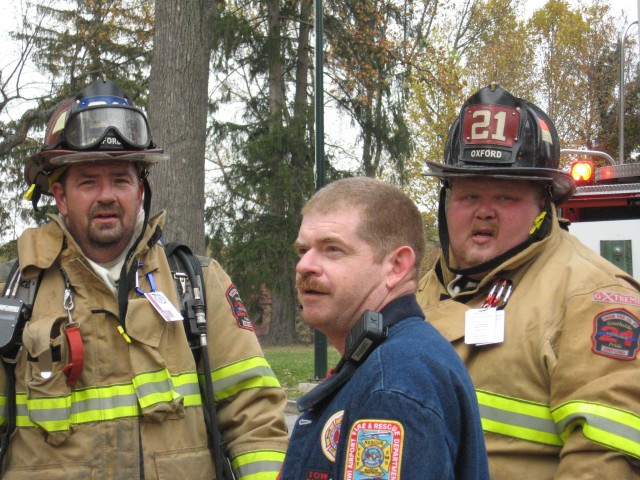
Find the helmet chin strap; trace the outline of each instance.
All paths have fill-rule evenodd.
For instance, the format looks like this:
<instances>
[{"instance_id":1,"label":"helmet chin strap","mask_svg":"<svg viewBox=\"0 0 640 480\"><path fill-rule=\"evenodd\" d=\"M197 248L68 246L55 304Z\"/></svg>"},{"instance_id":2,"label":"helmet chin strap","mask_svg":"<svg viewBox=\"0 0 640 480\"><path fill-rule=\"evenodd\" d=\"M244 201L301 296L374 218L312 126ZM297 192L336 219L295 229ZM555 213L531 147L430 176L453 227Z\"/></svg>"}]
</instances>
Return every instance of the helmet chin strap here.
<instances>
[{"instance_id":1,"label":"helmet chin strap","mask_svg":"<svg viewBox=\"0 0 640 480\"><path fill-rule=\"evenodd\" d=\"M128 306L128 294L131 287L134 284L138 266L137 261L132 263L131 267L127 272L127 266L132 256L145 233L149 218L152 194L148 180L146 170L140 175L144 186L143 206L144 212L144 219L142 228L137 238L130 248L127 254L120 273L118 290L119 312L119 317L123 327L126 329L124 323ZM155 243L159 237L160 233L158 230L157 235L153 235L151 242Z\"/></svg>"},{"instance_id":2,"label":"helmet chin strap","mask_svg":"<svg viewBox=\"0 0 640 480\"><path fill-rule=\"evenodd\" d=\"M471 276L483 273L488 272L527 248L534 243L544 239L549 233L551 229L552 214L551 209L551 200L552 196L550 190L545 193L545 203L543 211L536 219L527 239L509 250L488 261L478 265L463 269L452 267L449 256L449 243L448 226L446 218L445 206L447 185L442 186L440 193L438 217L439 227L439 234L443 255L447 268L453 273L465 276Z\"/></svg>"}]
</instances>

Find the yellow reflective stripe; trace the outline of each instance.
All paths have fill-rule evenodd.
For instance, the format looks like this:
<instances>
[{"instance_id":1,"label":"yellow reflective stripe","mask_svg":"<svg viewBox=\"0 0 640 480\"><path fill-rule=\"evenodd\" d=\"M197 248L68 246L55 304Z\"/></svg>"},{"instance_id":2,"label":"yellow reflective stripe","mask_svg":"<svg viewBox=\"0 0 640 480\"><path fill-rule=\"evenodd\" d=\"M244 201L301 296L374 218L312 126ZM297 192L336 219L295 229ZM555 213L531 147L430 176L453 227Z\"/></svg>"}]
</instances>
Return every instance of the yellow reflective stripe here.
<instances>
[{"instance_id":1,"label":"yellow reflective stripe","mask_svg":"<svg viewBox=\"0 0 640 480\"><path fill-rule=\"evenodd\" d=\"M221 368L212 372L212 376L215 400L219 401L247 389L260 388L281 387L270 366L264 357L257 356L249 358Z\"/></svg>"},{"instance_id":2,"label":"yellow reflective stripe","mask_svg":"<svg viewBox=\"0 0 640 480\"><path fill-rule=\"evenodd\" d=\"M6 394L0 394L0 426L1 426L5 424L7 419L6 418L7 398Z\"/></svg>"},{"instance_id":3,"label":"yellow reflective stripe","mask_svg":"<svg viewBox=\"0 0 640 480\"><path fill-rule=\"evenodd\" d=\"M561 446L564 442L557 433L551 414L549 406L520 399L512 398L481 390L476 390L479 404L483 430L489 432L496 433L534 442L557 446Z\"/></svg>"},{"instance_id":4,"label":"yellow reflective stripe","mask_svg":"<svg viewBox=\"0 0 640 480\"><path fill-rule=\"evenodd\" d=\"M189 372L187 373L173 375L172 379L174 387L183 397L185 407L192 406L198 406L202 404L199 384L197 372Z\"/></svg>"},{"instance_id":5,"label":"yellow reflective stripe","mask_svg":"<svg viewBox=\"0 0 640 480\"><path fill-rule=\"evenodd\" d=\"M574 401L562 405L551 411L563 439L567 438L577 426L581 426L583 435L591 441L611 449L619 451L640 459L640 416L634 413L590 402Z\"/></svg>"},{"instance_id":6,"label":"yellow reflective stripe","mask_svg":"<svg viewBox=\"0 0 640 480\"><path fill-rule=\"evenodd\" d=\"M202 404L199 390L198 377L195 372L182 373L169 376L168 370L138 375L133 383L81 389L61 397L50 397L28 398L26 393L17 393L16 398L17 411L16 424L21 427L31 427L38 426L50 432L68 430L71 424L79 424L137 416L141 413L140 409L161 401L170 401L183 395L185 406L198 406Z\"/></svg>"},{"instance_id":7,"label":"yellow reflective stripe","mask_svg":"<svg viewBox=\"0 0 640 480\"><path fill-rule=\"evenodd\" d=\"M70 420L72 424L87 423L97 421L102 421L135 416L139 415L140 412L133 384L120 384L108 387L83 389L73 392L71 397L72 403L72 412Z\"/></svg>"},{"instance_id":8,"label":"yellow reflective stripe","mask_svg":"<svg viewBox=\"0 0 640 480\"><path fill-rule=\"evenodd\" d=\"M284 452L269 450L263 450L240 454L232 460L232 466L234 470L239 476L239 480L275 480L278 476L285 456Z\"/></svg>"},{"instance_id":9,"label":"yellow reflective stripe","mask_svg":"<svg viewBox=\"0 0 640 480\"><path fill-rule=\"evenodd\" d=\"M160 403L169 403L180 398L180 395L174 391L170 373L165 369L157 371L144 373L134 376L133 381L138 397L141 408L145 408Z\"/></svg>"},{"instance_id":10,"label":"yellow reflective stripe","mask_svg":"<svg viewBox=\"0 0 640 480\"><path fill-rule=\"evenodd\" d=\"M63 397L45 398L29 398L25 395L30 421L49 432L69 430L70 426L70 419L71 397L68 395Z\"/></svg>"}]
</instances>

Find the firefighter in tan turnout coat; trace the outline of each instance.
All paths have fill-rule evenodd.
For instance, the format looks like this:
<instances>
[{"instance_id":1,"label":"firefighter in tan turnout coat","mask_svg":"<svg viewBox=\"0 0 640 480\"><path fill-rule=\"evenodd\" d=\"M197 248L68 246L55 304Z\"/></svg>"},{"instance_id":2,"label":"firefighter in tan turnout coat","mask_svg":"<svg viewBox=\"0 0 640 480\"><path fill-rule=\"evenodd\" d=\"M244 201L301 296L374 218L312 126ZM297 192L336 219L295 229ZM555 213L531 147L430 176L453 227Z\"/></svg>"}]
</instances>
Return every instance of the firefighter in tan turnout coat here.
<instances>
[{"instance_id":1,"label":"firefighter in tan turnout coat","mask_svg":"<svg viewBox=\"0 0 640 480\"><path fill-rule=\"evenodd\" d=\"M47 129L44 148L32 158L25 171L33 200L40 193L53 194L60 214L43 227L26 231L18 241L20 271L23 279L41 278L31 317L26 323L15 369L16 423L2 464L3 479L103 479L158 478L211 479L217 477L199 383L205 373L212 377L217 409L217 425L224 439L236 477L240 479L276 479L287 448L287 435L284 414L285 396L264 357L236 289L220 266L213 260L201 259L207 310L210 373L197 368L182 321L175 321L180 300L163 246L159 243L165 212L148 219L150 192L145 177L149 166L166 156L153 144L144 114L130 104L124 92L107 80L98 80L55 112ZM3 406L7 405L4 370L1 381ZM4 425L11 420L7 407L2 409Z\"/></svg>"},{"instance_id":2,"label":"firefighter in tan turnout coat","mask_svg":"<svg viewBox=\"0 0 640 480\"><path fill-rule=\"evenodd\" d=\"M427 319L452 343L468 368L478 395L492 479L632 479L640 476L640 286L630 276L596 254L562 228L554 207L571 196L575 188L568 174L559 170L559 140L551 120L540 109L493 84L474 94L465 104L449 133L444 164L428 162L431 173L442 180L439 223L443 252L435 267L422 278L417 295Z\"/></svg>"}]
</instances>

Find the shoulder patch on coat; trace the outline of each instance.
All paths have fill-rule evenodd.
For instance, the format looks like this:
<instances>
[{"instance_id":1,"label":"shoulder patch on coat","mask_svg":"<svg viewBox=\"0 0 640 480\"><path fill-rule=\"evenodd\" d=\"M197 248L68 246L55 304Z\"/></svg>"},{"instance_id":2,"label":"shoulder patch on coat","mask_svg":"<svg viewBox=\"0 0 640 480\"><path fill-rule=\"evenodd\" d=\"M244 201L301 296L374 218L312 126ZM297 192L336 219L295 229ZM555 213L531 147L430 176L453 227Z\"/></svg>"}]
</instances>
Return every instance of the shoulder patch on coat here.
<instances>
[{"instance_id":1,"label":"shoulder patch on coat","mask_svg":"<svg viewBox=\"0 0 640 480\"><path fill-rule=\"evenodd\" d=\"M338 441L340 436L341 424L344 413L344 410L340 410L332 415L326 422L322 429L320 441L323 453L328 460L334 463L337 449Z\"/></svg>"},{"instance_id":2,"label":"shoulder patch on coat","mask_svg":"<svg viewBox=\"0 0 640 480\"><path fill-rule=\"evenodd\" d=\"M402 454L404 437L404 429L401 423L396 421L369 419L356 421L350 431L348 439L349 443L346 449L346 458L344 480L362 480L366 479L387 480L400 480Z\"/></svg>"},{"instance_id":3,"label":"shoulder patch on coat","mask_svg":"<svg viewBox=\"0 0 640 480\"><path fill-rule=\"evenodd\" d=\"M247 311L242 301L237 288L234 284L230 284L226 292L226 296L231 308L233 314L239 327L245 329L253 331L254 329L251 320L249 319Z\"/></svg>"},{"instance_id":4,"label":"shoulder patch on coat","mask_svg":"<svg viewBox=\"0 0 640 480\"><path fill-rule=\"evenodd\" d=\"M617 292L605 291L597 291L593 293L593 301L596 302L611 303L628 305L633 306L640 306L640 297L631 295L622 294Z\"/></svg>"},{"instance_id":5,"label":"shoulder patch on coat","mask_svg":"<svg viewBox=\"0 0 640 480\"><path fill-rule=\"evenodd\" d=\"M602 311L594 319L594 326L592 340L592 351L596 354L615 359L622 360L635 360L640 346L640 321L637 317L627 310L623 308Z\"/></svg>"}]
</instances>

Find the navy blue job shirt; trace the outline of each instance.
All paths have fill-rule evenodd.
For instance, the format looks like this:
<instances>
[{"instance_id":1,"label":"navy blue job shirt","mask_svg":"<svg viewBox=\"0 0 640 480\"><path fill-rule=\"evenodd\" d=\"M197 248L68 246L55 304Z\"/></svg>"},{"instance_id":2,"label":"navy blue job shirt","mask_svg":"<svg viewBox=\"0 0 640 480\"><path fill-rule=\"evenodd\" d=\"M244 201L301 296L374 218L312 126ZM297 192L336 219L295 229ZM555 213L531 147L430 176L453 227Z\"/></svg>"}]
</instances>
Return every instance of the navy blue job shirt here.
<instances>
[{"instance_id":1,"label":"navy blue job shirt","mask_svg":"<svg viewBox=\"0 0 640 480\"><path fill-rule=\"evenodd\" d=\"M475 391L463 364L453 348L433 327L424 321L424 316L413 294L391 301L381 312L389 328L387 337L352 374L343 386L319 395L321 384L298 403L308 407L295 424L280 478L284 480L401 480L489 479L487 460Z\"/></svg>"}]
</instances>

